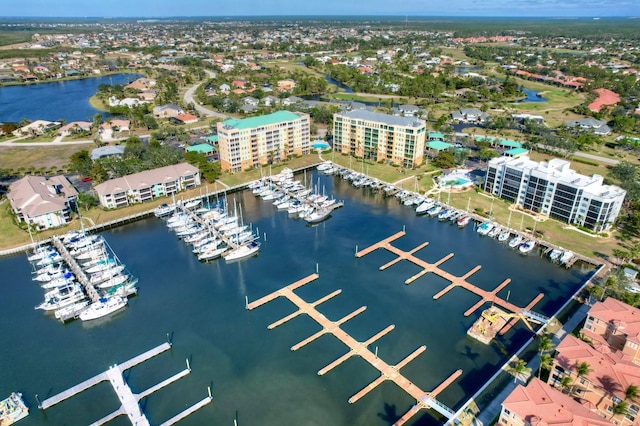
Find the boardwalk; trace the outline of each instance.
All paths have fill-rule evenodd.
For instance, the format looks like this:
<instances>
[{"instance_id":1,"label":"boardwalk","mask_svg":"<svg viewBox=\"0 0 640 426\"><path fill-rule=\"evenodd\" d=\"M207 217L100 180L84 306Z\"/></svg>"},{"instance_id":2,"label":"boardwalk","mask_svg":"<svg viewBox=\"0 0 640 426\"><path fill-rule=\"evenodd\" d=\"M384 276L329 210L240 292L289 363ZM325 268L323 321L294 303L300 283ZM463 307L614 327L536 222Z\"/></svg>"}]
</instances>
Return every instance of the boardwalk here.
<instances>
[{"instance_id":1,"label":"boardwalk","mask_svg":"<svg viewBox=\"0 0 640 426\"><path fill-rule=\"evenodd\" d=\"M84 288L87 295L93 303L99 302L100 296L93 285L89 280L84 272L75 260L70 254L65 245L60 240L58 237L53 237L52 242L55 247L69 267L77 279Z\"/></svg>"},{"instance_id":2,"label":"boardwalk","mask_svg":"<svg viewBox=\"0 0 640 426\"><path fill-rule=\"evenodd\" d=\"M322 326L322 330L291 347L294 351L320 337L325 334L332 334L347 346L350 351L318 371L318 375L323 375L339 365L352 356L359 356L380 372L380 376L349 399L349 403L354 403L385 381L389 379L417 401L395 424L402 425L424 408L430 408L449 418L455 413L436 399L439 394L462 374L462 370L457 370L436 388L430 392L425 392L400 373L400 369L425 351L426 347L422 346L395 365L389 365L368 349L369 345L393 330L394 326L389 326L364 342L359 342L339 327L340 325L365 311L367 307L362 307L349 314L337 321L332 321L316 310L316 306L339 294L339 290L332 293L312 303L307 302L294 293L294 290L317 279L318 274L313 274L282 288L255 301L247 304L247 309L252 310L277 298L283 296L297 306L297 311L272 324L267 328L272 329L301 314L307 315Z\"/></svg>"},{"instance_id":3,"label":"boardwalk","mask_svg":"<svg viewBox=\"0 0 640 426\"><path fill-rule=\"evenodd\" d=\"M146 426L150 424L139 405L139 400L191 373L189 368L178 373L150 388L138 394L133 393L123 377L123 372L145 361L170 349L172 344L166 342L131 359L122 363L111 366L108 370L54 396L46 399L39 405L40 409L45 410L103 381L108 381L116 394L121 405L118 409L93 423L93 425L102 425L121 415L127 415L132 425ZM164 423L170 425L196 411L211 402L212 398L210 393L208 397Z\"/></svg>"},{"instance_id":4,"label":"boardwalk","mask_svg":"<svg viewBox=\"0 0 640 426\"><path fill-rule=\"evenodd\" d=\"M448 286L433 296L433 299L438 299L456 287L461 287L479 296L481 300L464 312L464 316L469 316L487 302L490 302L516 314L514 321L521 319L526 321L533 320L540 322L548 320L544 316L530 311L533 306L542 299L543 293L538 294L524 309L512 303L498 297L497 293L509 284L511 280L506 279L491 291L484 290L468 282L468 278L482 268L478 265L460 277L454 275L438 267L455 255L451 253L434 263L429 263L414 256L414 254L428 245L427 241L412 250L406 252L392 245L393 241L405 235L405 231L401 231L386 238L362 250L357 251L355 257L360 258L380 248L390 251L398 257L381 266L379 270L383 270L403 260L407 260L424 269L406 280L405 284L410 284L417 279L430 272L450 282ZM506 326L511 328L513 323Z\"/></svg>"}]
</instances>

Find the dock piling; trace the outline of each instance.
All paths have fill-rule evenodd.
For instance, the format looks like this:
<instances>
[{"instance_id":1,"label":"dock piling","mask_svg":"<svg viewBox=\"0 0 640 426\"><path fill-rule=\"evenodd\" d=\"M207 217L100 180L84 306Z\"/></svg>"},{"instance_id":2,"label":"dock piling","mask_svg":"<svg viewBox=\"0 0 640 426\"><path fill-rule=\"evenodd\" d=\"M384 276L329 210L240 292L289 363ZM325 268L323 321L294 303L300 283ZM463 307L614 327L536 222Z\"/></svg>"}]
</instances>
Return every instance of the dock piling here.
<instances>
[{"instance_id":1,"label":"dock piling","mask_svg":"<svg viewBox=\"0 0 640 426\"><path fill-rule=\"evenodd\" d=\"M186 366L188 371L191 371L190 362L189 363L189 358L186 358Z\"/></svg>"}]
</instances>

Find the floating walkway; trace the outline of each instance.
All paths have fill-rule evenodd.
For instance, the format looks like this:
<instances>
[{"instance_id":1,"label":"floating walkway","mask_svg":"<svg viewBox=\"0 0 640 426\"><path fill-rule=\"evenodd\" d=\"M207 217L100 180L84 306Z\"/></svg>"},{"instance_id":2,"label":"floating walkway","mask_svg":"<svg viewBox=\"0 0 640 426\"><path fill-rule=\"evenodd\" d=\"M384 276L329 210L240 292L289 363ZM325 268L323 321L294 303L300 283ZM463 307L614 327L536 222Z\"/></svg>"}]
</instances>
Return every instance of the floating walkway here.
<instances>
[{"instance_id":1,"label":"floating walkway","mask_svg":"<svg viewBox=\"0 0 640 426\"><path fill-rule=\"evenodd\" d=\"M484 304L489 302L516 314L502 331L502 335L509 329L521 318L524 322L531 320L535 322L546 323L548 318L540 314L531 311L531 308L543 298L544 294L540 293L524 308L519 307L512 303L498 297L497 293L509 284L511 280L506 279L491 291L484 290L468 282L468 278L482 268L478 265L462 276L458 277L438 267L455 255L451 253L434 263L429 263L414 256L415 253L427 246L428 242L423 243L410 251L402 251L390 243L405 235L405 231L401 231L386 238L360 251L356 250L355 257L360 258L380 248L385 249L398 256L378 269L383 270L403 260L409 261L424 269L406 280L405 284L410 284L417 279L430 272L450 282L448 286L432 297L438 299L456 287L461 287L477 295L481 298L477 303L464 312L464 316L469 316Z\"/></svg>"},{"instance_id":2,"label":"floating walkway","mask_svg":"<svg viewBox=\"0 0 640 426\"><path fill-rule=\"evenodd\" d=\"M126 415L133 425L146 426L150 423L138 405L141 399L189 374L191 370L187 360L187 369L180 372L152 387L138 394L133 393L123 377L123 372L172 348L171 344L166 342L125 362L111 366L108 370L82 382L52 397L46 399L39 404L40 409L45 410L77 394L86 390L103 381L108 381L113 388L121 404L120 408L93 423L93 425L102 425L121 415ZM211 402L212 397L209 389L209 396L166 422L162 426L171 425Z\"/></svg>"},{"instance_id":3,"label":"floating walkway","mask_svg":"<svg viewBox=\"0 0 640 426\"><path fill-rule=\"evenodd\" d=\"M395 365L389 365L369 350L368 346L394 329L392 324L364 342L359 342L339 327L343 324L366 310L364 306L356 310L337 321L331 321L316 309L318 305L340 294L342 290L337 290L312 303L306 302L293 291L317 279L320 275L312 274L246 305L247 310L252 310L281 296L286 298L298 307L297 311L269 325L268 329L272 329L296 317L301 314L305 314L322 326L322 330L303 340L290 348L294 351L308 344L326 334L331 334L337 338L349 348L348 352L318 371L318 375L323 375L353 356L359 356L380 372L380 376L350 398L348 403L354 403L385 381L389 379L417 401L394 425L403 425L423 408L432 409L449 419L456 413L435 398L462 374L462 370L457 370L436 388L430 392L425 392L401 374L399 370L425 351L426 347L422 346Z\"/></svg>"}]
</instances>

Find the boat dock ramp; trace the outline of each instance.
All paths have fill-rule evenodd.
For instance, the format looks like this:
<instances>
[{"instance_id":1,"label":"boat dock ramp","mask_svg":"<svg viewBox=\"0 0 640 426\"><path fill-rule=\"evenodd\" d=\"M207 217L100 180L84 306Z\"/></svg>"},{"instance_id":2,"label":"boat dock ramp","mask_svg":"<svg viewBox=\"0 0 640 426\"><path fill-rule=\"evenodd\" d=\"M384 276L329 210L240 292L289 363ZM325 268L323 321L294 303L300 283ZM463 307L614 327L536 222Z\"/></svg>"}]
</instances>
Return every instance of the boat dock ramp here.
<instances>
[{"instance_id":1,"label":"boat dock ramp","mask_svg":"<svg viewBox=\"0 0 640 426\"><path fill-rule=\"evenodd\" d=\"M267 329L272 329L302 314L307 315L322 327L320 331L303 340L290 348L294 351L312 342L325 334L332 334L349 348L348 352L318 371L318 375L323 375L353 356L359 356L380 372L380 376L349 398L348 403L355 403L383 382L390 380L417 401L394 425L403 425L423 408L432 409L448 419L452 418L455 413L448 407L436 399L439 394L450 385L462 374L462 370L455 371L435 389L429 392L425 392L400 373L400 369L406 365L426 350L426 346L421 346L395 365L390 365L369 350L368 346L394 329L392 324L364 342L359 342L339 327L343 324L366 310L364 306L336 321L331 321L316 309L317 306L341 293L341 290L337 290L312 303L305 301L293 291L319 278L319 274L312 274L304 278L282 288L246 305L247 310L251 310L270 302L279 297L285 297L295 305L298 310L269 325Z\"/></svg>"},{"instance_id":2,"label":"boat dock ramp","mask_svg":"<svg viewBox=\"0 0 640 426\"><path fill-rule=\"evenodd\" d=\"M115 364L105 371L43 401L39 405L40 409L45 410L77 394L86 390L103 381L108 381L113 388L121 404L120 408L93 423L93 425L102 425L121 415L126 415L133 425L148 426L149 422L139 405L140 400L176 381L190 373L191 370L187 360L187 368L152 387L138 394L133 393L123 377L123 372L164 352L171 349L171 343L167 342L162 344L120 364ZM186 417L211 402L212 397L209 389L209 396L163 423L162 426L169 426Z\"/></svg>"},{"instance_id":3,"label":"boat dock ramp","mask_svg":"<svg viewBox=\"0 0 640 426\"><path fill-rule=\"evenodd\" d=\"M526 322L531 321L544 324L550 319L545 316L530 310L544 297L543 293L538 294L526 307L519 307L512 303L497 296L497 293L509 284L511 280L506 279L491 291L484 290L468 282L468 278L482 268L478 265L460 277L454 275L440 268L441 264L453 257L455 253L450 253L434 263L429 263L413 255L428 245L428 241L409 251L404 251L392 245L393 241L405 235L405 231L401 231L386 238L362 250L356 250L355 257L360 258L378 249L384 249L398 256L378 269L383 270L403 260L411 262L424 269L413 276L405 280L405 284L410 284L417 279L430 272L450 282L448 286L433 296L433 299L438 299L456 287L461 287L481 298L478 302L464 312L464 316L469 316L487 302L494 304L514 314L508 324L501 330L501 334L506 333L519 319Z\"/></svg>"}]
</instances>

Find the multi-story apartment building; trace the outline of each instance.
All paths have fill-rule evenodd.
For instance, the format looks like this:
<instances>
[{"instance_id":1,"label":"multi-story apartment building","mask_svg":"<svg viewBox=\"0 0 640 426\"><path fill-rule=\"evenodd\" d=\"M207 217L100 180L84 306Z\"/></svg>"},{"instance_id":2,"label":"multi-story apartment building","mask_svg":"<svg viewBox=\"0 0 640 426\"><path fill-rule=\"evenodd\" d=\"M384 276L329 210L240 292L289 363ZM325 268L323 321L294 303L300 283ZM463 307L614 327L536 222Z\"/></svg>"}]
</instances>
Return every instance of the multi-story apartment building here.
<instances>
[{"instance_id":1,"label":"multi-story apartment building","mask_svg":"<svg viewBox=\"0 0 640 426\"><path fill-rule=\"evenodd\" d=\"M597 231L607 229L616 220L627 192L615 185L605 185L601 175L586 176L579 174L570 168L570 162L559 159L553 159L547 162L538 162L530 160L526 155L515 158L503 156L489 160L484 189L488 192L524 208L568 223L575 224Z\"/></svg>"},{"instance_id":2,"label":"multi-story apartment building","mask_svg":"<svg viewBox=\"0 0 640 426\"><path fill-rule=\"evenodd\" d=\"M130 204L146 202L160 196L166 196L184 190L194 188L201 183L199 169L187 163L180 163L133 174L109 180L95 186L95 190L99 197L100 204L107 208L117 208L126 206Z\"/></svg>"},{"instance_id":3,"label":"multi-story apartment building","mask_svg":"<svg viewBox=\"0 0 640 426\"><path fill-rule=\"evenodd\" d=\"M75 210L77 191L64 175L47 178L39 176L26 176L10 185L8 196L9 201L18 221L34 225L41 230L63 226L71 221L71 212Z\"/></svg>"},{"instance_id":4,"label":"multi-story apartment building","mask_svg":"<svg viewBox=\"0 0 640 426\"><path fill-rule=\"evenodd\" d=\"M230 119L217 124L220 161L222 171L237 172L245 169L257 167L262 164L274 163L286 158L291 155L301 155L308 154L310 149L310 119L308 114L278 111L271 114L243 119Z\"/></svg>"},{"instance_id":5,"label":"multi-story apartment building","mask_svg":"<svg viewBox=\"0 0 640 426\"><path fill-rule=\"evenodd\" d=\"M637 389L640 384L640 367L631 362L630 358L620 351L613 351L609 346L597 344L594 346L571 335L567 335L557 347L555 356L548 381L550 385L560 389L579 401L584 406L603 417L607 418L611 423L621 425L639 425L638 413L640 409L640 403L635 396L629 397L630 389Z\"/></svg>"},{"instance_id":6,"label":"multi-story apartment building","mask_svg":"<svg viewBox=\"0 0 640 426\"><path fill-rule=\"evenodd\" d=\"M403 117L372 112L364 109L334 114L333 137L333 147L336 152L352 155L374 161L385 161L408 168L417 166L423 163L426 134L426 125L424 121L414 117Z\"/></svg>"},{"instance_id":7,"label":"multi-story apartment building","mask_svg":"<svg viewBox=\"0 0 640 426\"><path fill-rule=\"evenodd\" d=\"M612 425L608 421L567 395L553 388L534 377L526 386L518 385L502 403L502 408L497 426L521 426L544 425L573 426L601 426Z\"/></svg>"}]
</instances>

